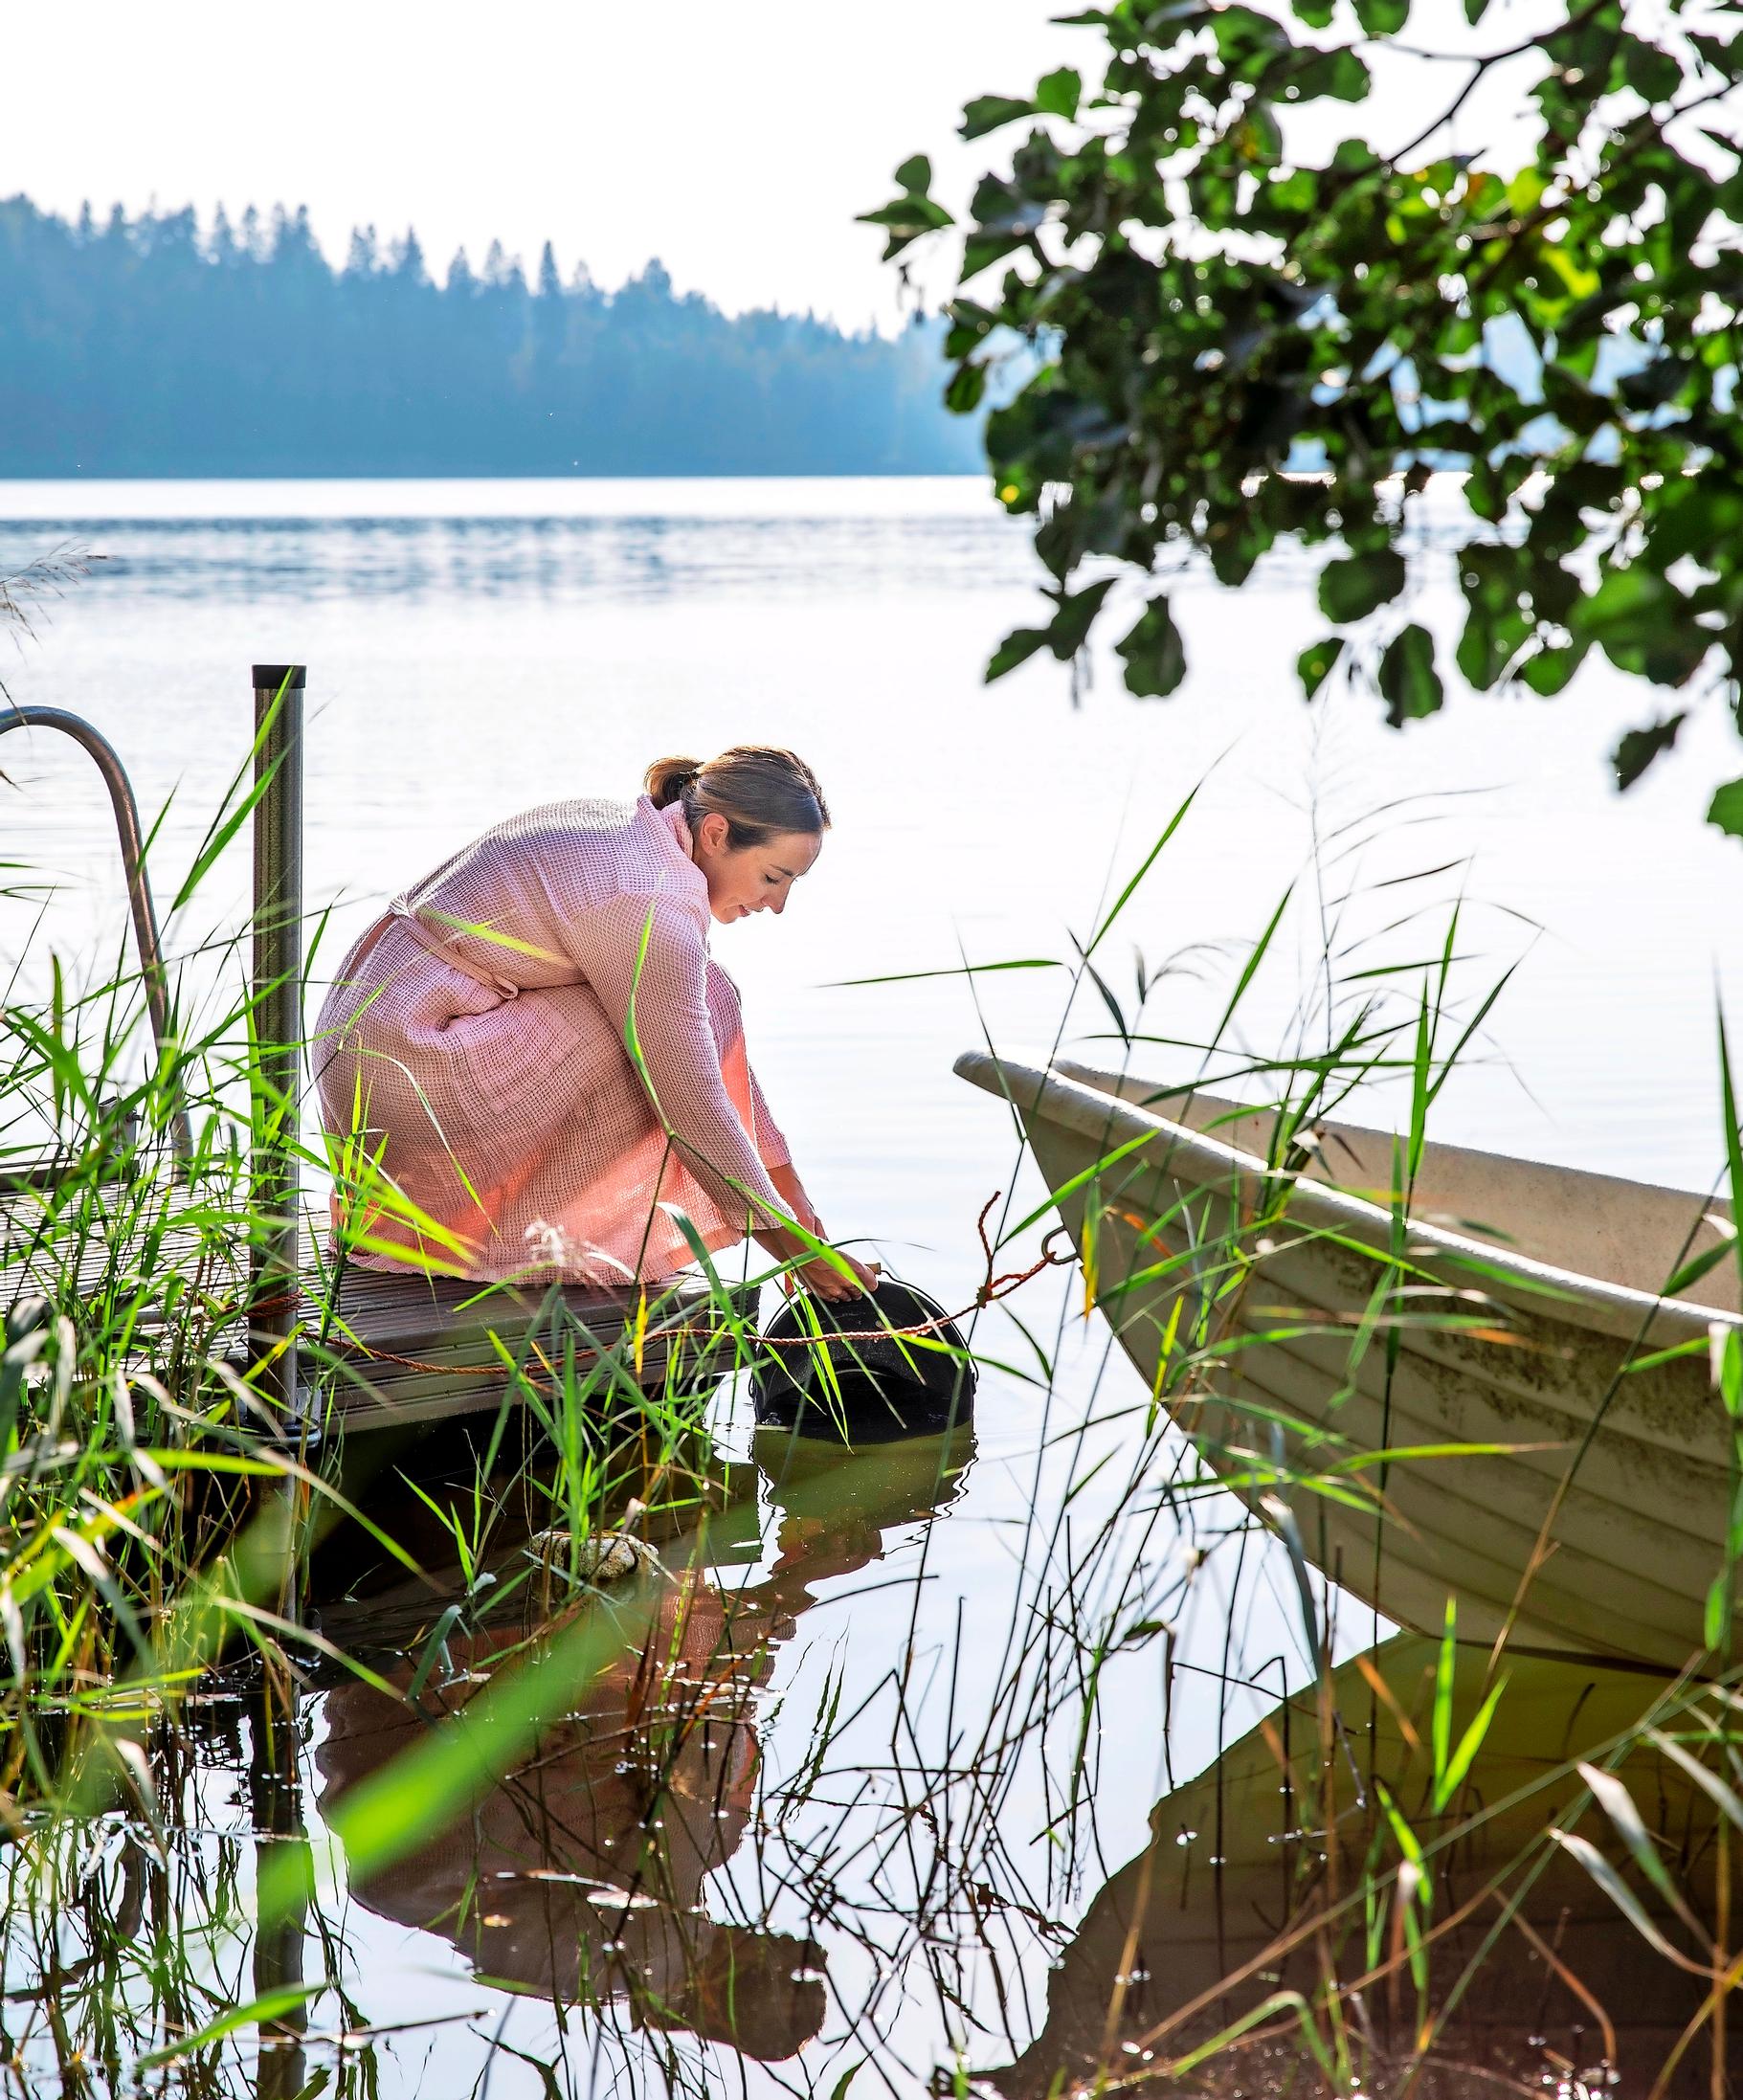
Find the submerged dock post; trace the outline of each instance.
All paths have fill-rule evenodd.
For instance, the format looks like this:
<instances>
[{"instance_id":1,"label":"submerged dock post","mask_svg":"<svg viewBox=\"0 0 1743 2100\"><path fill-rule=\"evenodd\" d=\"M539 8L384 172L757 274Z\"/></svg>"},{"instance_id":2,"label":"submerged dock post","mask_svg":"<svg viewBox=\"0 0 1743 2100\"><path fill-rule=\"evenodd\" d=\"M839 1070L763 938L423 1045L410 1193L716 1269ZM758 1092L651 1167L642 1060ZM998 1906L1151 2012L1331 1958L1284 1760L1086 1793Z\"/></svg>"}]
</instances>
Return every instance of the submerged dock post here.
<instances>
[{"instance_id":1,"label":"submerged dock post","mask_svg":"<svg viewBox=\"0 0 1743 2100\"><path fill-rule=\"evenodd\" d=\"M253 1006L257 1057L253 1084L252 1205L256 1218L252 1248L252 1337L259 1395L288 1426L298 1407L297 1322L301 1266L298 1148L302 1027L302 732L305 668L300 665L254 665L256 805L254 815Z\"/></svg>"}]
</instances>

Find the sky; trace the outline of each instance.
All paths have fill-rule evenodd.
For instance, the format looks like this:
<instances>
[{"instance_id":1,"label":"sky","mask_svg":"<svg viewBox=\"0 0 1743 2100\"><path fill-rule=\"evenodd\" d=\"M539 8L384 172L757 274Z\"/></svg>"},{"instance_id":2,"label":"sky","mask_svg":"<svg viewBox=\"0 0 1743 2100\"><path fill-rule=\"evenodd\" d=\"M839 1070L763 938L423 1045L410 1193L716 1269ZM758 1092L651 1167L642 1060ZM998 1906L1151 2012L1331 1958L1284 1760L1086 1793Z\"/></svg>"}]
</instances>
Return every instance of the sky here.
<instances>
[{"instance_id":1,"label":"sky","mask_svg":"<svg viewBox=\"0 0 1743 2100\"><path fill-rule=\"evenodd\" d=\"M816 312L848 326L898 324L906 309L878 232L853 219L893 196L892 169L915 151L931 155L939 198L955 209L1009 148L1008 136L965 145L954 136L963 103L978 94L1027 94L1043 72L1076 63L1093 79L1107 49L1095 31L1055 24L1072 0L886 0L852 9L818 0L307 0L294 11L219 5L212 0L82 0L79 6L15 11L5 31L8 117L0 132L0 197L22 191L48 210L194 209L306 206L328 257L343 261L352 227L372 224L384 245L413 225L438 278L462 243L476 268L495 237L532 273L547 237L566 279L579 261L609 290L659 257L682 290L702 290L731 313L761 305ZM1365 48L1376 93L1359 108L1326 102L1285 118L1285 138L1316 158L1349 126L1383 150L1411 141L1468 78L1469 54L1510 48L1566 18L1566 0L1492 0L1481 26L1467 25L1462 0L1415 0L1405 36ZM1526 95L1541 62L1529 54L1488 74L1450 129L1426 145L1515 166L1533 129ZM948 289L948 255L921 256L922 286L936 301ZM1322 42L1360 34L1343 8Z\"/></svg>"},{"instance_id":2,"label":"sky","mask_svg":"<svg viewBox=\"0 0 1743 2100\"><path fill-rule=\"evenodd\" d=\"M893 270L880 264L881 236L853 215L890 199L892 168L914 151L931 152L948 201L992 162L986 144L965 147L953 135L964 101L982 92L1025 92L1040 74L1087 51L1094 33L1049 25L1063 0L881 0L872 8L831 7L826 0L489 0L489 5L311 0L289 11L190 0L81 0L80 6L11 10L6 32L7 122L0 129L0 197L22 191L46 209L162 208L305 204L328 256L342 260L352 225L373 223L384 241L413 223L438 276L460 242L476 266L494 236L532 269L547 236L566 278L579 259L609 288L659 256L682 289L702 289L732 312L762 304L817 311L850 326L900 318Z\"/></svg>"}]
</instances>

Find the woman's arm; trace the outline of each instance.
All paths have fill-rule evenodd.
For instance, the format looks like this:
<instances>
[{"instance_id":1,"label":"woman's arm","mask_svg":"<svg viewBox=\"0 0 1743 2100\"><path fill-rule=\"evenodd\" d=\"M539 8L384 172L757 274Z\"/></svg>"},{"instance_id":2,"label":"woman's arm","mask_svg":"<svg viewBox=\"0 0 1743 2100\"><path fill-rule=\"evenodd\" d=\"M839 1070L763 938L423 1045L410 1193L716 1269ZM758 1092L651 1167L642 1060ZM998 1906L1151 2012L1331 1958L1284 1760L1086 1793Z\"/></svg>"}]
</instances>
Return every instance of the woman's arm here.
<instances>
[{"instance_id":1,"label":"woman's arm","mask_svg":"<svg viewBox=\"0 0 1743 2100\"><path fill-rule=\"evenodd\" d=\"M826 1237L814 1208L793 1166L790 1145L771 1114L755 1071L747 1061L747 1070L756 1146L776 1190L798 1221L818 1238Z\"/></svg>"},{"instance_id":2,"label":"woman's arm","mask_svg":"<svg viewBox=\"0 0 1743 2100\"><path fill-rule=\"evenodd\" d=\"M827 1240L828 1234L791 1163L770 1167L770 1173L778 1192L802 1225L816 1239ZM833 1265L817 1259L804 1265L801 1274L808 1286L826 1298L848 1298L858 1294L855 1287ZM851 1271L860 1291L875 1291L881 1279L881 1262L863 1261L838 1248L836 1255Z\"/></svg>"},{"instance_id":3,"label":"woman's arm","mask_svg":"<svg viewBox=\"0 0 1743 2100\"><path fill-rule=\"evenodd\" d=\"M788 1162L769 1165L770 1176L776 1190L795 1218L816 1238L827 1238L824 1229L794 1168Z\"/></svg>"},{"instance_id":4,"label":"woman's arm","mask_svg":"<svg viewBox=\"0 0 1743 2100\"><path fill-rule=\"evenodd\" d=\"M702 929L684 905L659 898L621 897L570 922L571 953L613 1021L637 1047L657 1109L687 1166L729 1218L747 1218L749 1236L778 1260L799 1263L805 1282L826 1297L854 1296L855 1286L831 1264L812 1258L783 1211L773 1173L781 1173L804 1195L789 1163L771 1171L759 1156L726 1089L707 998L707 951ZM842 1256L862 1289L875 1287L876 1275L867 1265Z\"/></svg>"},{"instance_id":5,"label":"woman's arm","mask_svg":"<svg viewBox=\"0 0 1743 2100\"><path fill-rule=\"evenodd\" d=\"M753 1120L754 1138L759 1153L771 1174L776 1168L790 1166L792 1159L791 1148L771 1111L754 1069L747 1061L747 1075Z\"/></svg>"},{"instance_id":6,"label":"woman's arm","mask_svg":"<svg viewBox=\"0 0 1743 2100\"><path fill-rule=\"evenodd\" d=\"M750 1216L754 1229L778 1229L787 1222L772 1182L726 1092L707 1000L707 953L702 930L685 906L665 899L627 896L578 916L567 929L573 956L614 1024L639 1052L642 1072L658 1111L687 1167L729 1218Z\"/></svg>"},{"instance_id":7,"label":"woman's arm","mask_svg":"<svg viewBox=\"0 0 1743 2100\"><path fill-rule=\"evenodd\" d=\"M828 1240L828 1235L792 1162L791 1150L770 1111L753 1068L747 1064L757 1146L776 1190L799 1223L817 1240ZM863 1262L850 1254L836 1250L856 1280L852 1284L829 1263L817 1260L805 1266L804 1281L820 1295L832 1298L853 1297L860 1290L875 1290L881 1278L881 1263Z\"/></svg>"}]
</instances>

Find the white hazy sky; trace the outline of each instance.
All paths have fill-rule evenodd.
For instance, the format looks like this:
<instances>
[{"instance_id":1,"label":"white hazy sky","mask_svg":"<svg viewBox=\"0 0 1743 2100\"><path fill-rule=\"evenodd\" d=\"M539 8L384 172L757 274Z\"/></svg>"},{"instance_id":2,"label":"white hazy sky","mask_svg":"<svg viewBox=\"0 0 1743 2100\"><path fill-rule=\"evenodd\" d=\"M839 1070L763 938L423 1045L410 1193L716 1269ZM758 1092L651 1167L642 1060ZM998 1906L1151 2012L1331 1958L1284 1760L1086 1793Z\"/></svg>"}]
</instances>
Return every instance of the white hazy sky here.
<instances>
[{"instance_id":1,"label":"white hazy sky","mask_svg":"<svg viewBox=\"0 0 1743 2100\"><path fill-rule=\"evenodd\" d=\"M476 267L495 236L532 272L547 236L566 279L579 259L609 289L659 256L682 290L703 290L726 307L812 308L851 326L901 317L894 271L881 264L882 235L853 217L889 198L893 167L917 150L932 155L940 197L958 208L975 177L1009 152L1010 134L966 145L954 137L963 102L978 93L1026 93L1043 72L1071 63L1097 78L1106 47L1096 32L1054 25L1072 0L884 0L855 10L817 0L304 0L295 11L192 0L84 0L11 11L3 34L8 110L0 135L0 197L22 191L49 210L177 208L306 206L329 257L343 260L352 226L373 224L384 243L413 224L438 278L462 242ZM1415 0L1407 37L1383 50L1366 44L1376 92L1358 111L1329 103L1292 117L1287 135L1324 148L1350 124L1380 147L1401 147L1465 80L1467 59L1426 65L1412 51L1447 55L1507 48L1566 17L1566 0L1493 0L1480 29L1467 27L1460 0ZM1437 145L1516 160L1533 57L1497 68ZM935 292L947 285L942 256L931 267ZM1358 34L1343 10L1334 39Z\"/></svg>"},{"instance_id":2,"label":"white hazy sky","mask_svg":"<svg viewBox=\"0 0 1743 2100\"><path fill-rule=\"evenodd\" d=\"M730 309L768 303L826 313L850 325L896 318L893 273L880 264L881 237L853 214L888 200L890 170L912 151L930 150L947 198L993 161L986 142L966 148L953 137L962 102L978 92L1021 92L1054 65L1093 58L1093 33L1049 26L1064 0L879 0L874 8L831 7L827 0L498 0L461 7L451 0L307 0L292 11L187 0L80 0L80 5L10 10L5 34L8 113L0 134L0 197L23 190L45 209L177 207L306 205L328 256L342 259L352 225L372 222L385 239L413 223L438 276L460 242L477 265L494 235L531 269L549 236L566 278L578 258L608 287L659 256L682 289L703 289Z\"/></svg>"}]
</instances>

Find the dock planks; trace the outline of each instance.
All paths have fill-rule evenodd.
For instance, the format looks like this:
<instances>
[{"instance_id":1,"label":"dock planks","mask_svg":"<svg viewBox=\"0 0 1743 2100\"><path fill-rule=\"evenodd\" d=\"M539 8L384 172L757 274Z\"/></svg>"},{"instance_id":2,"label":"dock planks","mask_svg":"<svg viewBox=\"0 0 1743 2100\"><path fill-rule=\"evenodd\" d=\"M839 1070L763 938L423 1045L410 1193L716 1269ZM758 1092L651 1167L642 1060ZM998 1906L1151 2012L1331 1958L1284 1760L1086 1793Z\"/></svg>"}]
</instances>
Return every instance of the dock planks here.
<instances>
[{"instance_id":1,"label":"dock planks","mask_svg":"<svg viewBox=\"0 0 1743 2100\"><path fill-rule=\"evenodd\" d=\"M675 1379L719 1378L733 1368L733 1337L703 1279L685 1279L650 1292L644 1316L637 1291L531 1280L511 1285L347 1265L336 1276L310 1232L302 1235L299 1406L280 1430L286 1441L312 1442L493 1413L526 1386L554 1393L568 1377L590 1384L599 1399L665 1387L670 1363ZM162 1355L166 1329L176 1319L200 1337L195 1347L244 1374L251 1359L245 1316L247 1249L233 1219L202 1213L190 1199L157 1218L142 1208L138 1189L117 1188L112 1204L85 1202L76 1221L56 1205L53 1189L16 1184L0 1198L0 1314L36 1297L62 1310L123 1308L142 1355ZM757 1291L742 1284L731 1290L740 1316L754 1322ZM192 1278L194 1290L178 1304L157 1278Z\"/></svg>"}]
</instances>

